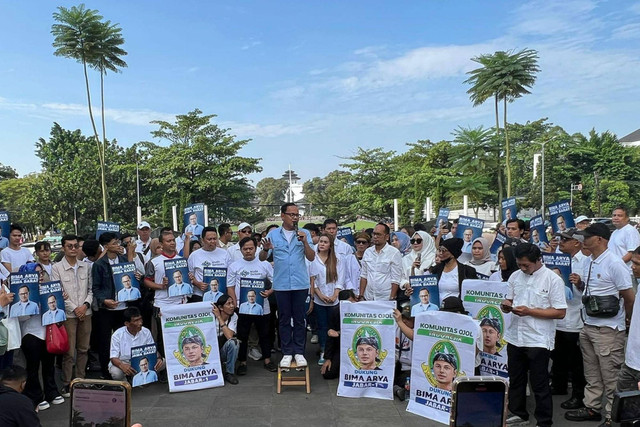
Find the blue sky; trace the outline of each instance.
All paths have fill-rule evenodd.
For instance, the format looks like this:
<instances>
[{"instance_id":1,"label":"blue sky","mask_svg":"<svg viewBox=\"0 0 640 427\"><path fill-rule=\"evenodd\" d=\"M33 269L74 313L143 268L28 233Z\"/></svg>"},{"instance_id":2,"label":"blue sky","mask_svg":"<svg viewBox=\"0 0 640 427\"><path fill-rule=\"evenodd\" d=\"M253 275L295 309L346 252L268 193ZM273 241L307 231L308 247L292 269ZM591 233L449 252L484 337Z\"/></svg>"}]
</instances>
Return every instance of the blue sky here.
<instances>
[{"instance_id":1,"label":"blue sky","mask_svg":"<svg viewBox=\"0 0 640 427\"><path fill-rule=\"evenodd\" d=\"M151 119L170 120L197 107L207 114L217 114L217 123L239 137L252 139L241 154L262 158L263 173L252 175L254 183L266 176L280 176L290 163L303 180L328 174L359 147L405 151L405 144L419 139L446 140L457 126L493 126L492 103L473 108L466 93L465 72L475 67L471 57L500 50L531 48L539 50L541 72L532 93L510 105L510 121L524 122L544 117L572 132L611 130L621 137L639 128L640 64L640 2L552 1L441 2L437 1L243 1L120 1L85 3L123 28L128 66L121 74L106 76L107 135L125 146L151 138ZM69 129L80 128L87 135L91 134L81 64L53 56L51 29L56 4L70 7L79 3L33 0L0 3L0 41L0 162L16 168L21 175L41 169L33 147L38 138L47 137L54 121ZM99 99L99 75L90 75L95 102Z\"/></svg>"}]
</instances>

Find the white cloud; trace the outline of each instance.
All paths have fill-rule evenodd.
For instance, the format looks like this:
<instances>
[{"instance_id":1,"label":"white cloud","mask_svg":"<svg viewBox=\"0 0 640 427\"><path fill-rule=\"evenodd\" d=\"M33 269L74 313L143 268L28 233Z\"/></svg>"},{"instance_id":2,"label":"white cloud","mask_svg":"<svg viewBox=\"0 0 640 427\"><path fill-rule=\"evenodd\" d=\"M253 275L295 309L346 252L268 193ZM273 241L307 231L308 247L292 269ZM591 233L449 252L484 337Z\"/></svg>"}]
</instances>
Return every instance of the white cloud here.
<instances>
[{"instance_id":1,"label":"white cloud","mask_svg":"<svg viewBox=\"0 0 640 427\"><path fill-rule=\"evenodd\" d=\"M230 132L242 137L254 138L259 137L269 138L287 135L294 135L312 132L316 130L315 126L300 124L294 124L290 125L284 124L274 124L266 125L251 123L231 122L221 122L220 126L224 128L230 128Z\"/></svg>"},{"instance_id":2,"label":"white cloud","mask_svg":"<svg viewBox=\"0 0 640 427\"><path fill-rule=\"evenodd\" d=\"M640 37L640 23L634 23L632 24L627 24L617 28L613 29L611 36L612 39L617 40L622 40L635 39Z\"/></svg>"},{"instance_id":3,"label":"white cloud","mask_svg":"<svg viewBox=\"0 0 640 427\"><path fill-rule=\"evenodd\" d=\"M262 42L258 40L255 40L251 39L250 41L241 46L241 50L248 50L252 48L256 47L262 44Z\"/></svg>"}]
</instances>

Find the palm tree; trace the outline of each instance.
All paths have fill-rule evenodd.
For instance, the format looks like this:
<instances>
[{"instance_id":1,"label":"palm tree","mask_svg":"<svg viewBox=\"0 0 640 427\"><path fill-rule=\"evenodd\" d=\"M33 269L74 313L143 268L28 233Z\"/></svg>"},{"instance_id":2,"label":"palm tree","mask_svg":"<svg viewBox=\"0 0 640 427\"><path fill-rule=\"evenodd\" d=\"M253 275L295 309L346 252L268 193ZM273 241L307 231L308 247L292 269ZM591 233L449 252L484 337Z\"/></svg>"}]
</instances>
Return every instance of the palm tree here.
<instances>
[{"instance_id":1,"label":"palm tree","mask_svg":"<svg viewBox=\"0 0 640 427\"><path fill-rule=\"evenodd\" d=\"M482 104L492 96L495 103L496 129L499 133L499 120L498 105L499 101L504 101L503 114L504 112L503 124L505 139L505 158L507 181L507 197L511 197L511 176L510 149L507 128L507 103L511 102L525 94L530 94L528 88L532 87L536 79L536 73L540 71L537 64L538 56L537 51L530 49L524 49L518 52L508 51L498 51L491 55L487 53L471 59L483 66L466 73L471 76L464 82L471 84L471 88L467 91L474 106Z\"/></svg>"}]
</instances>

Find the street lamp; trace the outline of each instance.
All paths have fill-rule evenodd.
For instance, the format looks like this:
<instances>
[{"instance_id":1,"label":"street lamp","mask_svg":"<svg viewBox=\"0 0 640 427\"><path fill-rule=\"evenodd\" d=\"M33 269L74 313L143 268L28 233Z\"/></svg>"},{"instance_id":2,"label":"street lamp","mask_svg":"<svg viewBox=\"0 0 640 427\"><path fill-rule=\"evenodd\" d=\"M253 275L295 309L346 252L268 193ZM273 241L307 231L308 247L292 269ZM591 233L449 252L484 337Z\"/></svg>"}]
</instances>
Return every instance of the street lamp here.
<instances>
[{"instance_id":1,"label":"street lamp","mask_svg":"<svg viewBox=\"0 0 640 427\"><path fill-rule=\"evenodd\" d=\"M544 220L545 214L545 145L550 142L557 138L555 136L543 142L530 141L541 146L541 194L541 214Z\"/></svg>"}]
</instances>

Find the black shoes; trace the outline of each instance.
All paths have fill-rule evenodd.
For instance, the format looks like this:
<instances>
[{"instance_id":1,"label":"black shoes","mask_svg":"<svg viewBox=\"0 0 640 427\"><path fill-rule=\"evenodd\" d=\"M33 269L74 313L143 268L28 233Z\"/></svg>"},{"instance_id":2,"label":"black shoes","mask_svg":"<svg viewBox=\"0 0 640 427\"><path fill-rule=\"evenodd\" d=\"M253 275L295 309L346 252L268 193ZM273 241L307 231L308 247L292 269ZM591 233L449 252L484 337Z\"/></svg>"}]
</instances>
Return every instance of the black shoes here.
<instances>
[{"instance_id":1,"label":"black shoes","mask_svg":"<svg viewBox=\"0 0 640 427\"><path fill-rule=\"evenodd\" d=\"M239 381L235 375L227 372L225 372L224 375L224 381L228 383L234 385L238 384Z\"/></svg>"},{"instance_id":2,"label":"black shoes","mask_svg":"<svg viewBox=\"0 0 640 427\"><path fill-rule=\"evenodd\" d=\"M271 372L277 372L277 367L274 363L270 361L271 362L265 363L263 365L264 369L265 369Z\"/></svg>"},{"instance_id":3,"label":"black shoes","mask_svg":"<svg viewBox=\"0 0 640 427\"><path fill-rule=\"evenodd\" d=\"M578 409L584 407L584 405L582 399L579 399L575 397L573 397L561 403L560 407L564 409L571 410Z\"/></svg>"},{"instance_id":4,"label":"black shoes","mask_svg":"<svg viewBox=\"0 0 640 427\"><path fill-rule=\"evenodd\" d=\"M247 365L245 364L239 364L236 371L237 375L240 376L246 375L247 371Z\"/></svg>"},{"instance_id":5,"label":"black shoes","mask_svg":"<svg viewBox=\"0 0 640 427\"><path fill-rule=\"evenodd\" d=\"M588 408L584 407L579 409L566 412L565 415L565 419L572 421L600 421L602 418L601 414Z\"/></svg>"}]
</instances>

